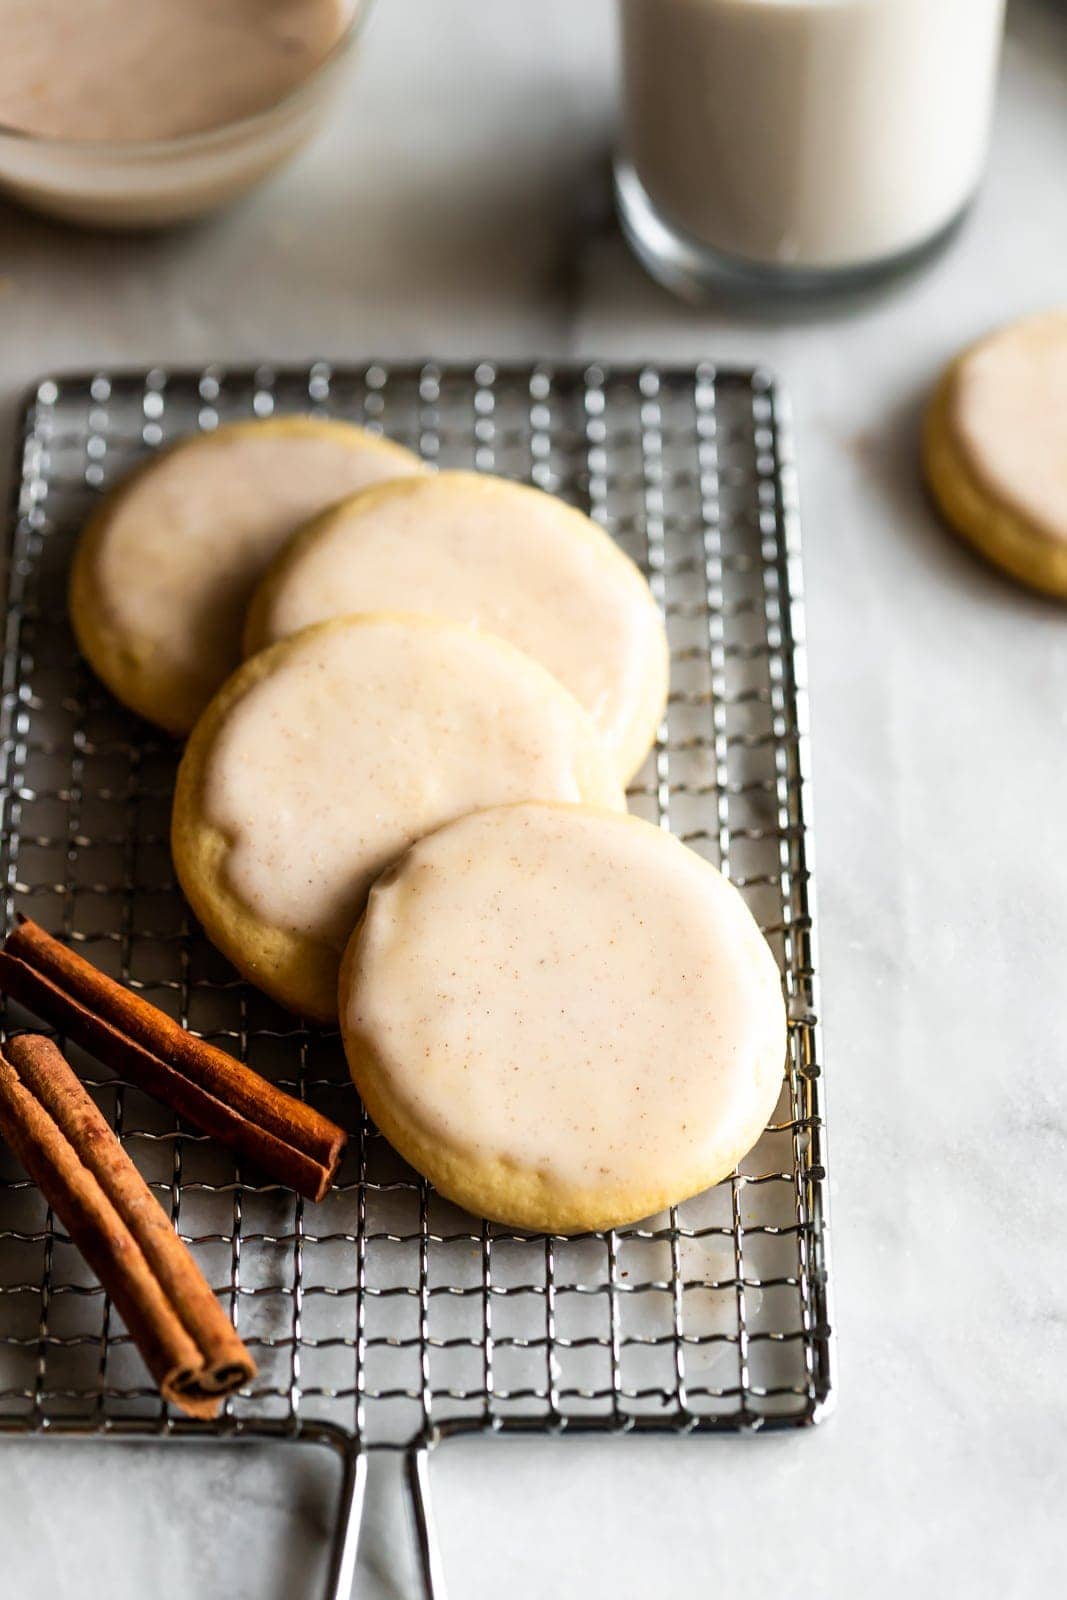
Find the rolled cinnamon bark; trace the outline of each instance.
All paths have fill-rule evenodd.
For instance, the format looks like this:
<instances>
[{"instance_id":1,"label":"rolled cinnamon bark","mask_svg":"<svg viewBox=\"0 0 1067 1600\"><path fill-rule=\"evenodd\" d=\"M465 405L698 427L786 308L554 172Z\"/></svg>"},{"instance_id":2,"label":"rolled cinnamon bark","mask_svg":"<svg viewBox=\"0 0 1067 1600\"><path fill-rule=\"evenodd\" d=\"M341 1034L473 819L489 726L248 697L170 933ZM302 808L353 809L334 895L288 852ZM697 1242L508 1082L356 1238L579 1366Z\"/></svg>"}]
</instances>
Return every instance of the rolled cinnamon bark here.
<instances>
[{"instance_id":1,"label":"rolled cinnamon bark","mask_svg":"<svg viewBox=\"0 0 1067 1600\"><path fill-rule=\"evenodd\" d=\"M103 1062L256 1165L260 1170L315 1201L322 1198L331 1184L348 1136L342 1129L308 1105L283 1092L225 1052L191 1034L163 1012L101 972L28 919L21 918L0 949L0 989L56 1027Z\"/></svg>"},{"instance_id":2,"label":"rolled cinnamon bark","mask_svg":"<svg viewBox=\"0 0 1067 1600\"><path fill-rule=\"evenodd\" d=\"M192 1416L214 1418L225 1397L253 1379L255 1365L188 1251L112 1130L53 1042L42 1035L23 1034L8 1040L0 1057L0 1131L35 1182L112 1299L164 1397Z\"/></svg>"}]
</instances>

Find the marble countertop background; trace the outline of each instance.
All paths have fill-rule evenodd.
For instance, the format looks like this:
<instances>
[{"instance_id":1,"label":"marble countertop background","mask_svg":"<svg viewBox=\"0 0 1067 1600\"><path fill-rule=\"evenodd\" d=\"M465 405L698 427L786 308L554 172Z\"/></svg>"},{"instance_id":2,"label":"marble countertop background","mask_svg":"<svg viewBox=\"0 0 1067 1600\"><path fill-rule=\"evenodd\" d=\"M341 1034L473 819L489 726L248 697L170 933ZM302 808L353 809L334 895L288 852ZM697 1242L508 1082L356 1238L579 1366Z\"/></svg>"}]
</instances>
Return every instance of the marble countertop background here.
<instances>
[{"instance_id":1,"label":"marble countertop background","mask_svg":"<svg viewBox=\"0 0 1067 1600\"><path fill-rule=\"evenodd\" d=\"M840 1378L838 1413L813 1434L749 1440L449 1444L433 1461L434 1494L452 1600L539 1600L543 1595L824 1597L957 1594L1024 1599L1061 1588L1067 1479L1067 1306L1062 1189L1067 1151L1067 610L1023 593L978 564L936 525L916 478L920 402L949 354L993 323L1064 300L1067 290L1067 16L1053 0L1014 0L989 179L962 234L933 266L888 290L800 312L728 303L694 312L651 285L628 255L611 218L607 184L614 64L608 0L391 0L378 6L352 86L330 131L280 179L218 221L160 238L82 236L0 207L0 426L9 431L19 391L46 369L211 359L458 355L756 360L776 367L794 398L806 550ZM22 1442L0 1446L3 1592L73 1598L318 1600L329 1467L291 1453ZM357 1594L375 1600L412 1593L400 1496L385 1472L372 1481Z\"/></svg>"}]
</instances>

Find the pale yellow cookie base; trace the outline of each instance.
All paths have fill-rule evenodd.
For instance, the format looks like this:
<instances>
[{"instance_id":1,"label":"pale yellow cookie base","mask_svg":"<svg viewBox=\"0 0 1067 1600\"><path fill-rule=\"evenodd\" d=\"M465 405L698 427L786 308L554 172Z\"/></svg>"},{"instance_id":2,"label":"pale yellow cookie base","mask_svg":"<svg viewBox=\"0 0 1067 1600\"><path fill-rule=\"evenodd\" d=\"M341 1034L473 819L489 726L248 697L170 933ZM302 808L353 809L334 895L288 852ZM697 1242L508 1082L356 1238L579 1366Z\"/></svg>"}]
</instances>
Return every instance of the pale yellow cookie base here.
<instances>
[{"instance_id":1,"label":"pale yellow cookie base","mask_svg":"<svg viewBox=\"0 0 1067 1600\"><path fill-rule=\"evenodd\" d=\"M70 618L78 647L96 674L122 704L176 737L188 734L205 708L204 698L189 696L158 653L151 637L109 627L107 601L98 579L99 555L108 537L110 523L133 486L154 470L161 457L157 455L140 467L108 494L81 532L74 552L68 594ZM248 434L287 437L306 435L350 441L360 452L393 456L410 471L413 454L397 444L341 420L304 416L259 418L225 425L209 434L195 434L167 448L168 460L211 443ZM130 583L136 584L136 573L131 572Z\"/></svg>"},{"instance_id":2,"label":"pale yellow cookie base","mask_svg":"<svg viewBox=\"0 0 1067 1600\"><path fill-rule=\"evenodd\" d=\"M944 374L928 406L924 424L922 448L924 474L937 505L951 527L989 562L1027 586L1057 598L1067 598L1067 545L1052 540L994 497L979 483L956 443L952 426L953 390L959 365L966 352Z\"/></svg>"}]
</instances>

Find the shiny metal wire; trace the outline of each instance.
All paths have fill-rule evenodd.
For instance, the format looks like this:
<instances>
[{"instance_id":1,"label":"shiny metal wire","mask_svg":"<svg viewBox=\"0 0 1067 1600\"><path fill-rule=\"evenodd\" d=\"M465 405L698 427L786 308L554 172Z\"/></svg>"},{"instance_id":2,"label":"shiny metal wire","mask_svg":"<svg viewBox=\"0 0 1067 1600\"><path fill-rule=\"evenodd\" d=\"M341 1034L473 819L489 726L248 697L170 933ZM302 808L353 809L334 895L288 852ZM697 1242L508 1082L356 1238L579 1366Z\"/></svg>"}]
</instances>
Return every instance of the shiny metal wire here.
<instances>
[{"instance_id":1,"label":"shiny metal wire","mask_svg":"<svg viewBox=\"0 0 1067 1600\"><path fill-rule=\"evenodd\" d=\"M263 1182L135 1089L74 1052L79 1068L224 1301L261 1367L254 1389L228 1403L219 1436L291 1435L335 1444L347 1461L332 1593L343 1593L366 1448L407 1448L424 1526L425 1447L455 1432L673 1431L682 1434L809 1425L826 1412L833 1391L822 1082L814 951L807 716L796 492L782 397L763 372L597 366L335 366L319 361L306 368L100 374L43 380L24 411L3 655L0 865L7 922L21 908L158 1004L348 1126L354 1136L335 1192L317 1207ZM779 957L790 1011L790 1056L779 1109L758 1147L718 1189L638 1225L580 1239L532 1238L460 1214L407 1170L363 1116L334 1037L307 1030L243 984L202 939L174 886L165 839L176 746L119 708L79 660L65 620L65 583L73 537L102 492L170 439L235 418L311 409L383 430L438 465L472 467L525 479L586 507L644 568L666 616L672 651L672 698L654 750L631 790L631 806L718 863L744 893ZM0 1429L30 1433L188 1433L163 1408L110 1305L33 1189L4 1152L0 1157Z\"/></svg>"}]
</instances>

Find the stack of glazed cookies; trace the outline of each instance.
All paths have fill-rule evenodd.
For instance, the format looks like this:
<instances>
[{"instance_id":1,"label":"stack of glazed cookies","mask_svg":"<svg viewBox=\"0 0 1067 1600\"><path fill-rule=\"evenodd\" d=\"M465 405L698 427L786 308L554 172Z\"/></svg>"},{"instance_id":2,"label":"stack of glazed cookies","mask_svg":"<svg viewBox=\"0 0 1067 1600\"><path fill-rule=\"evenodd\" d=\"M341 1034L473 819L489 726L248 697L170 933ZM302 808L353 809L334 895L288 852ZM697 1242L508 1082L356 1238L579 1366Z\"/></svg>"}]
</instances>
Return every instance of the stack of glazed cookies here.
<instances>
[{"instance_id":1,"label":"stack of glazed cookies","mask_svg":"<svg viewBox=\"0 0 1067 1600\"><path fill-rule=\"evenodd\" d=\"M465 471L431 474L405 449L343 422L294 417L226 426L170 448L111 495L80 537L70 588L77 641L99 675L125 705L188 742L179 768L171 829L175 871L210 940L259 988L309 1020L339 1024L354 1081L379 1129L446 1197L511 1226L564 1233L607 1227L645 1217L720 1180L759 1138L781 1090L786 1024L777 965L742 899L712 866L665 832L626 814L625 785L647 756L665 707L669 656L661 617L642 575L594 522L548 493Z\"/></svg>"}]
</instances>

